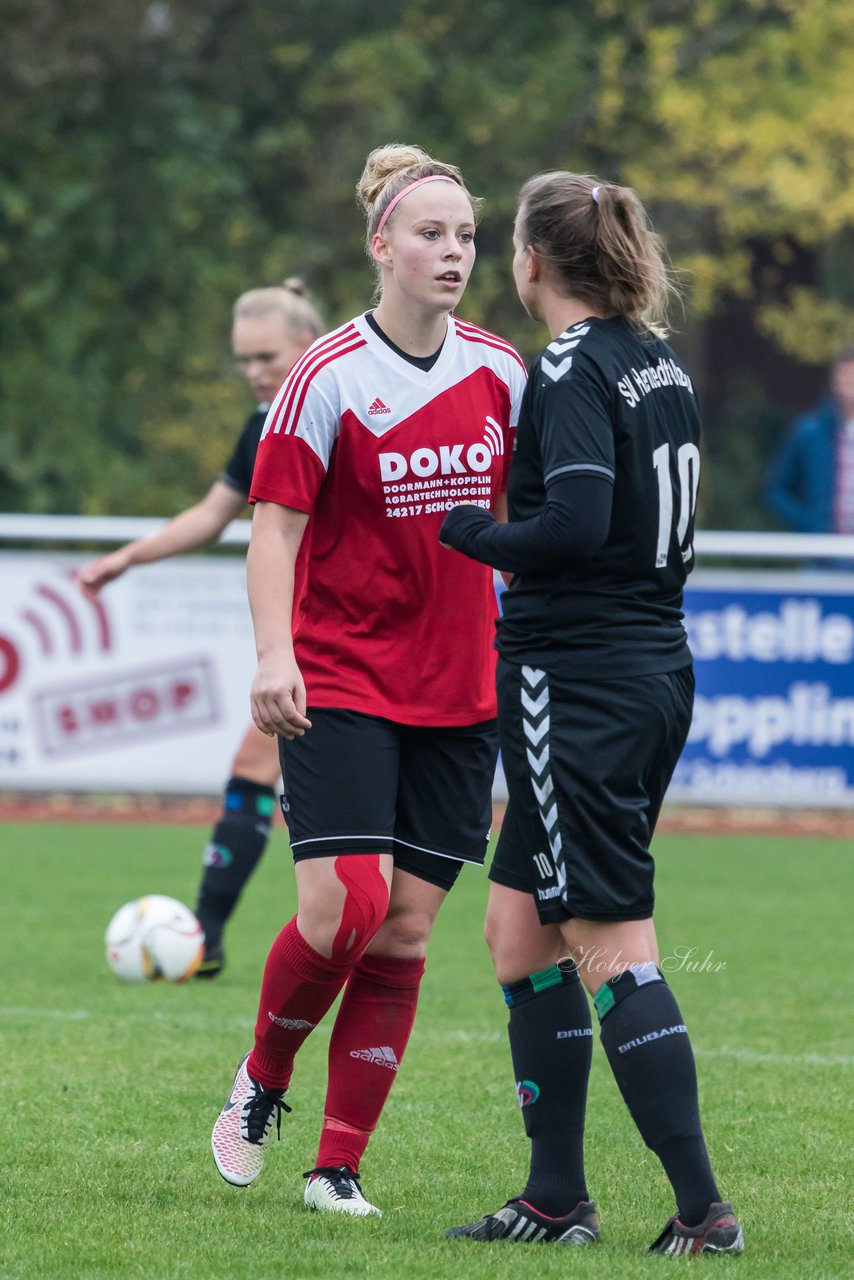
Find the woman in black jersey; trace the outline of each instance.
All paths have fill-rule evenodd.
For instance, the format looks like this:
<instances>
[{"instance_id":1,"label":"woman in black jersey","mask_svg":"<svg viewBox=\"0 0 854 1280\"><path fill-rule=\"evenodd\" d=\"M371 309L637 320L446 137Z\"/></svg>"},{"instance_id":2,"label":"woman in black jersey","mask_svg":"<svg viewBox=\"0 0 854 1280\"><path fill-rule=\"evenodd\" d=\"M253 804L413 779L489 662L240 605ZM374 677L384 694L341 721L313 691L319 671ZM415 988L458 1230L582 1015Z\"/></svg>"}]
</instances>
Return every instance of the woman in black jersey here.
<instances>
[{"instance_id":1,"label":"woman in black jersey","mask_svg":"<svg viewBox=\"0 0 854 1280\"><path fill-rule=\"evenodd\" d=\"M297 358L326 330L300 279L293 277L278 286L253 289L242 294L234 303L231 343L235 361L259 404L247 420L222 473L200 501L177 515L154 534L132 542L83 566L78 575L78 584L88 599L96 599L102 588L134 566L193 551L218 539L228 525L246 510L259 440L269 405ZM224 965L223 930L264 850L270 830L280 772L277 745L250 722L232 762L221 811L207 843L195 909L205 934L205 951L197 977L217 977Z\"/></svg>"},{"instance_id":2,"label":"woman in black jersey","mask_svg":"<svg viewBox=\"0 0 854 1280\"><path fill-rule=\"evenodd\" d=\"M500 742L510 796L493 866L485 932L508 1006L511 1051L532 1158L525 1189L495 1213L447 1233L471 1239L594 1243L600 1231L583 1172L583 1133L593 1031L585 987L593 997L604 1047L621 1092L647 1146L658 1156L674 1190L678 1210L649 1249L655 1253L742 1252L742 1229L715 1184L701 1127L693 1055L681 1013L660 971L653 919L653 862L649 848L664 794L690 727L693 693L691 657L681 620L682 588L693 563L693 523L699 472L699 418L692 381L659 333L671 287L659 243L637 196L628 188L561 171L532 178L521 190L514 237L514 276L520 299L532 318L545 322L552 338L530 372L508 484L509 523L499 525L488 511L468 505L451 510L439 535L446 545L511 575L497 638Z\"/></svg>"}]
</instances>

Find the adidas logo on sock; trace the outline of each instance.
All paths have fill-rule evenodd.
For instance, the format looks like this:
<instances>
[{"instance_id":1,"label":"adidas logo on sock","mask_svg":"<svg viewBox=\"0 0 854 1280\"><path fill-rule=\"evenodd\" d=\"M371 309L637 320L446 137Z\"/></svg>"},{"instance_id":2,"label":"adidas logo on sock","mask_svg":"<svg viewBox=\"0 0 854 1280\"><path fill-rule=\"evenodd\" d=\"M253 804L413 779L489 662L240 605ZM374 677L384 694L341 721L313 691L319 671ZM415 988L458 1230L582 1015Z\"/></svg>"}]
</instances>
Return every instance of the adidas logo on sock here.
<instances>
[{"instance_id":1,"label":"adidas logo on sock","mask_svg":"<svg viewBox=\"0 0 854 1280\"><path fill-rule=\"evenodd\" d=\"M277 1016L268 1010L268 1018L275 1024L285 1029L296 1030L312 1029L316 1024L300 1018L290 1018Z\"/></svg>"},{"instance_id":2,"label":"adidas logo on sock","mask_svg":"<svg viewBox=\"0 0 854 1280\"><path fill-rule=\"evenodd\" d=\"M394 1071L398 1071L399 1063L393 1049L388 1046L349 1051L350 1056L354 1058L389 1068Z\"/></svg>"},{"instance_id":3,"label":"adidas logo on sock","mask_svg":"<svg viewBox=\"0 0 854 1280\"><path fill-rule=\"evenodd\" d=\"M383 402L378 396L368 409L368 415L387 414L391 413L391 411Z\"/></svg>"}]
</instances>

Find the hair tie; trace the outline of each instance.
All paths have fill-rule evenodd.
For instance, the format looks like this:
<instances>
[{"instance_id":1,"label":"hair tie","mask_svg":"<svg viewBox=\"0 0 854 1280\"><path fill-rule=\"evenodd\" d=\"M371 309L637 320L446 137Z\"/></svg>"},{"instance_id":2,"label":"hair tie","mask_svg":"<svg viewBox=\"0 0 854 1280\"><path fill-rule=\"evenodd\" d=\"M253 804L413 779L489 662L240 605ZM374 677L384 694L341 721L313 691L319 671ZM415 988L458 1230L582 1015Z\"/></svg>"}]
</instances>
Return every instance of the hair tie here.
<instances>
[{"instance_id":1,"label":"hair tie","mask_svg":"<svg viewBox=\"0 0 854 1280\"><path fill-rule=\"evenodd\" d=\"M601 189L602 188L598 185L592 188L591 195L594 203L599 204L599 194Z\"/></svg>"},{"instance_id":2,"label":"hair tie","mask_svg":"<svg viewBox=\"0 0 854 1280\"><path fill-rule=\"evenodd\" d=\"M375 234L380 234L391 213L404 196L417 187L429 182L438 181L448 181L460 186L456 180L448 175L430 175L414 181L406 186L390 201L381 218Z\"/></svg>"}]
</instances>

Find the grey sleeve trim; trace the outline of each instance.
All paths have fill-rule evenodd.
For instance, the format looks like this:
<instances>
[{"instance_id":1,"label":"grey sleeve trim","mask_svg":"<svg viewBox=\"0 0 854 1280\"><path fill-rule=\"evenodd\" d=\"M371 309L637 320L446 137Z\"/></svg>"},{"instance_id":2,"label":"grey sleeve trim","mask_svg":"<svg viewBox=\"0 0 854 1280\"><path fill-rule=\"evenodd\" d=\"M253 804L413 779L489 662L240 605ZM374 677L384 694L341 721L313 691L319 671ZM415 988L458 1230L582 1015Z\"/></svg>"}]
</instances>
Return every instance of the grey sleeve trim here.
<instances>
[{"instance_id":1,"label":"grey sleeve trim","mask_svg":"<svg viewBox=\"0 0 854 1280\"><path fill-rule=\"evenodd\" d=\"M582 463L580 464L573 464L558 468L548 473L544 478L544 483L548 484L558 477L576 473L602 476L613 482L615 477L614 471L609 468L590 463Z\"/></svg>"},{"instance_id":2,"label":"grey sleeve trim","mask_svg":"<svg viewBox=\"0 0 854 1280\"><path fill-rule=\"evenodd\" d=\"M249 493L243 484L238 483L229 473L223 471L218 478L219 481L235 491L245 495L248 501Z\"/></svg>"}]
</instances>

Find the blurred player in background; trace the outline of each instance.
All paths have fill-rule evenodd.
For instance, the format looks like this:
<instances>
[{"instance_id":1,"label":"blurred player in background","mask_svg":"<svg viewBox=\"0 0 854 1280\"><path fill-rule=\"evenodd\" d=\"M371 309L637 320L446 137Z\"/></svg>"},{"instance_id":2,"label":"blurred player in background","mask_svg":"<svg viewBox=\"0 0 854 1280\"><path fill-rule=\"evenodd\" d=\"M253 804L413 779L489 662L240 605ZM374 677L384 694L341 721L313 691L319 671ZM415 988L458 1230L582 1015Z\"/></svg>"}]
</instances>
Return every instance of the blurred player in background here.
<instances>
[{"instance_id":1,"label":"blurred player in background","mask_svg":"<svg viewBox=\"0 0 854 1280\"><path fill-rule=\"evenodd\" d=\"M533 178L522 188L515 227L513 272L521 302L534 319L546 322L552 340L531 369L508 486L509 523L500 526L481 508L459 505L443 522L441 540L478 561L515 574L504 596L498 641L499 732L510 799L493 863L486 929L495 968L510 1010L509 1041L531 1153L530 1174L522 1193L480 1221L448 1232L454 1237L588 1244L598 1240L599 1226L584 1176L583 1139L593 1031L585 986L594 999L602 1043L625 1102L647 1146L658 1156L674 1190L678 1211L649 1249L654 1253L742 1252L742 1231L714 1181L701 1126L693 1055L683 1017L658 965L650 843L665 792L690 727L695 679L681 612L683 584L693 564L693 521L699 475L699 415L691 380L653 325L663 315L671 286L658 242L633 191L579 175L557 171Z\"/></svg>"},{"instance_id":2,"label":"blurred player in background","mask_svg":"<svg viewBox=\"0 0 854 1280\"><path fill-rule=\"evenodd\" d=\"M317 342L295 366L268 414L252 485L255 514L247 568L259 663L251 695L255 723L281 739L285 810L295 859L299 910L272 945L263 980L253 1049L242 1062L211 1138L215 1161L225 1180L244 1187L259 1175L271 1130L280 1119L296 1053L344 987L330 1042L328 1086L319 1151L304 1194L308 1208L362 1216L380 1213L360 1192L359 1165L399 1067L413 1024L427 945L436 914L465 862L483 864L491 818L491 792L496 756L493 634L496 603L491 571L442 552L437 535L445 511L463 495L492 510L502 504L507 464L526 374L520 357L506 341L454 317L474 263L477 206L456 168L433 160L418 148L391 146L370 153L359 185L369 252L381 284L379 305Z\"/></svg>"},{"instance_id":3,"label":"blurred player in background","mask_svg":"<svg viewBox=\"0 0 854 1280\"><path fill-rule=\"evenodd\" d=\"M78 583L88 599L95 599L103 587L133 567L195 550L219 538L229 523L246 509L258 444L268 407L292 365L325 328L299 279L291 278L280 287L256 288L241 295L234 304L231 340L235 360L259 403L247 420L224 471L200 502L177 515L155 534L130 543L85 565L78 574ZM215 977L224 967L223 931L243 889L263 853L270 830L280 772L276 743L250 723L233 761L221 812L204 853L204 867L195 909L205 933L205 955L197 977Z\"/></svg>"}]
</instances>

